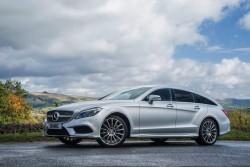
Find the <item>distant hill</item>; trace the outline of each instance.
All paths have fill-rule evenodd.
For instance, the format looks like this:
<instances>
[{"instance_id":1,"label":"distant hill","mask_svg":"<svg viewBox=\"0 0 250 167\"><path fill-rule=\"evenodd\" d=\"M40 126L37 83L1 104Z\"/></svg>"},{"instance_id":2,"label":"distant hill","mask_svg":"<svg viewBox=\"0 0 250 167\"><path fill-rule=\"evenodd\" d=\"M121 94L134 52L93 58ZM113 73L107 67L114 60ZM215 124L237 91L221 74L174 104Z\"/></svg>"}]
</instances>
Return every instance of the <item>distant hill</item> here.
<instances>
[{"instance_id":1,"label":"distant hill","mask_svg":"<svg viewBox=\"0 0 250 167\"><path fill-rule=\"evenodd\" d=\"M74 96L58 94L50 93L49 93L45 91L43 92L37 92L29 93L25 98L28 103L34 108L36 109L40 109L48 107L55 107L55 104L63 105L77 102L95 100L95 98L90 97Z\"/></svg>"},{"instance_id":2,"label":"distant hill","mask_svg":"<svg viewBox=\"0 0 250 167\"><path fill-rule=\"evenodd\" d=\"M56 103L60 105L68 104L78 102L85 101L96 100L97 99L92 97L74 96L66 95L50 93L49 93L45 91L43 92L37 92L29 93L28 96L25 97L26 101L35 109L42 109L48 107L55 107L55 105ZM245 110L246 109L250 111L250 99L239 99L231 98L228 98L224 99L217 99L217 100L225 109L230 110L243 109Z\"/></svg>"},{"instance_id":3,"label":"distant hill","mask_svg":"<svg viewBox=\"0 0 250 167\"><path fill-rule=\"evenodd\" d=\"M227 99L219 100L220 99L216 100L226 109L229 110L242 109L246 109L250 110L250 99L241 99L229 98L225 98Z\"/></svg>"}]
</instances>

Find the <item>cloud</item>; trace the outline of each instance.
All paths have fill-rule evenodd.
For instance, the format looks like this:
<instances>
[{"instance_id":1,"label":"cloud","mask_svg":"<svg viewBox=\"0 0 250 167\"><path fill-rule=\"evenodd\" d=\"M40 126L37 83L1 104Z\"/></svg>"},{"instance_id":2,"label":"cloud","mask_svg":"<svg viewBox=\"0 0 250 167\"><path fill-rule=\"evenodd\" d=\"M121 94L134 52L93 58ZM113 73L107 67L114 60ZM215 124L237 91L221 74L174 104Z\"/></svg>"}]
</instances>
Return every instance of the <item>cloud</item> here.
<instances>
[{"instance_id":1,"label":"cloud","mask_svg":"<svg viewBox=\"0 0 250 167\"><path fill-rule=\"evenodd\" d=\"M250 30L250 12L249 12L243 16L239 21L239 23L244 29L249 30Z\"/></svg>"},{"instance_id":2,"label":"cloud","mask_svg":"<svg viewBox=\"0 0 250 167\"><path fill-rule=\"evenodd\" d=\"M229 51L227 49L223 48L224 47L217 45L213 45L215 46L211 46L205 49L209 52L222 52Z\"/></svg>"},{"instance_id":3,"label":"cloud","mask_svg":"<svg viewBox=\"0 0 250 167\"><path fill-rule=\"evenodd\" d=\"M243 97L250 96L244 89L249 85L249 64L244 62L237 58L233 59L224 59L219 64L201 63L195 60L189 59L176 60L173 56L175 49L178 45L194 45L198 43L206 44L208 39L199 32L200 25L207 20L217 22L224 18L228 11L238 6L240 1L233 0L213 1L208 0L200 1L152 1L148 0L128 1L111 0L103 1L73 1L75 2L49 0L36 2L28 0L17 3L1 0L0 7L0 79L12 78L22 81L26 89L30 91L42 91L93 96L99 96L117 89L136 85L155 84L177 85L199 89L220 98L224 94L235 97L235 91ZM229 68L224 75L223 71L224 67Z\"/></svg>"},{"instance_id":4,"label":"cloud","mask_svg":"<svg viewBox=\"0 0 250 167\"><path fill-rule=\"evenodd\" d=\"M210 46L205 49L207 52L223 53L250 53L250 47L240 48L233 48L231 49L225 48L219 45L213 45L215 46Z\"/></svg>"}]
</instances>

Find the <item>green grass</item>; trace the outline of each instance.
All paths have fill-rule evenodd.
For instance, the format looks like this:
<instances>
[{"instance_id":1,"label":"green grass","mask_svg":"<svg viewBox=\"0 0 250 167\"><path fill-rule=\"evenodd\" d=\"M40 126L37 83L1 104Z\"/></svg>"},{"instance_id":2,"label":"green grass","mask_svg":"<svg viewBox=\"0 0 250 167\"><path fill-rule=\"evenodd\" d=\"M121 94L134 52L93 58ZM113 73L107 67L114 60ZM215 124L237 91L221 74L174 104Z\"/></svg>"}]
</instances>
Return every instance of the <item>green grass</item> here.
<instances>
[{"instance_id":1,"label":"green grass","mask_svg":"<svg viewBox=\"0 0 250 167\"><path fill-rule=\"evenodd\" d=\"M250 132L245 132L238 130L236 130L232 129L231 132L225 135L219 137L219 140L239 140L246 141L250 141Z\"/></svg>"},{"instance_id":2,"label":"green grass","mask_svg":"<svg viewBox=\"0 0 250 167\"><path fill-rule=\"evenodd\" d=\"M50 138L44 137L42 132L29 132L31 133L26 132L26 133L7 134L1 134L0 137L0 143L9 142L28 142L41 141L45 141L54 140L54 138Z\"/></svg>"},{"instance_id":3,"label":"green grass","mask_svg":"<svg viewBox=\"0 0 250 167\"><path fill-rule=\"evenodd\" d=\"M33 132L29 133L25 133L7 134L1 134L0 137L0 143L9 142L27 142L44 141L58 141L54 138L44 137L43 134L43 132ZM233 130L228 134L224 135L218 138L220 139L217 140L235 140L246 141L250 141L250 132L245 132L237 130ZM129 140L149 140L147 139L140 139L133 138Z\"/></svg>"}]
</instances>

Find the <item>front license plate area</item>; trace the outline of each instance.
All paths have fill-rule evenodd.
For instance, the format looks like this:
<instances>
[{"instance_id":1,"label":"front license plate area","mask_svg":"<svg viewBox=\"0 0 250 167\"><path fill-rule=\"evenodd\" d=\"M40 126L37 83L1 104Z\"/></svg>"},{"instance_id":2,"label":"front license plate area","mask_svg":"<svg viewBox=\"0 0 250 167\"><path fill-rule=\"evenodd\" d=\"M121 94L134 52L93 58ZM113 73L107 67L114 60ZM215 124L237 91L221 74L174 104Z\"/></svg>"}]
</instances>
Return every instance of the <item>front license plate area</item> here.
<instances>
[{"instance_id":1,"label":"front license plate area","mask_svg":"<svg viewBox=\"0 0 250 167\"><path fill-rule=\"evenodd\" d=\"M56 123L58 124L54 123L52 124L48 124L48 129L62 129L62 124L60 124Z\"/></svg>"}]
</instances>

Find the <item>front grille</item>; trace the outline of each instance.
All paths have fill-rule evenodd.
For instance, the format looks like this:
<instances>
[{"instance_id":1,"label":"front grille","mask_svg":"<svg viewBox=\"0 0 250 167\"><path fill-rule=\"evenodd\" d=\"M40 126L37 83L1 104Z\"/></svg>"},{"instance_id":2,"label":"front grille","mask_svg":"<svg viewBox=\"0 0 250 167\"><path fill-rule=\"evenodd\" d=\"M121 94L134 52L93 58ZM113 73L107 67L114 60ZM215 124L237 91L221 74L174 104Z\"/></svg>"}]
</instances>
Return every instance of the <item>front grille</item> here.
<instances>
[{"instance_id":1,"label":"front grille","mask_svg":"<svg viewBox=\"0 0 250 167\"><path fill-rule=\"evenodd\" d=\"M59 110L54 110L50 111L46 114L51 115L53 115L54 112L59 112L60 115L67 115L71 116L73 113L73 111L69 111Z\"/></svg>"},{"instance_id":2,"label":"front grille","mask_svg":"<svg viewBox=\"0 0 250 167\"><path fill-rule=\"evenodd\" d=\"M78 127L74 127L74 131L77 133L82 133L83 134L88 133L92 133L93 131L90 127L86 126L76 126Z\"/></svg>"},{"instance_id":3,"label":"front grille","mask_svg":"<svg viewBox=\"0 0 250 167\"><path fill-rule=\"evenodd\" d=\"M69 134L65 128L64 127L61 129L47 129L47 134L50 135L66 136L69 136Z\"/></svg>"},{"instance_id":4,"label":"front grille","mask_svg":"<svg viewBox=\"0 0 250 167\"><path fill-rule=\"evenodd\" d=\"M51 110L53 111L49 111L47 114L47 121L50 122L65 122L69 121L73 114L73 111L69 111L55 110ZM59 119L55 120L52 119L53 115L55 112L59 113L58 118Z\"/></svg>"}]
</instances>

